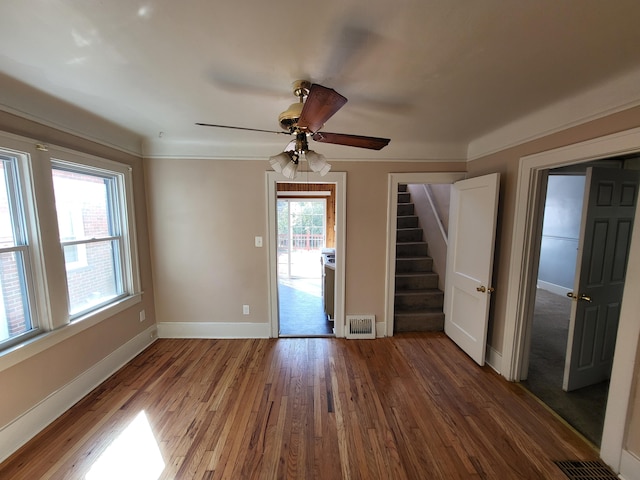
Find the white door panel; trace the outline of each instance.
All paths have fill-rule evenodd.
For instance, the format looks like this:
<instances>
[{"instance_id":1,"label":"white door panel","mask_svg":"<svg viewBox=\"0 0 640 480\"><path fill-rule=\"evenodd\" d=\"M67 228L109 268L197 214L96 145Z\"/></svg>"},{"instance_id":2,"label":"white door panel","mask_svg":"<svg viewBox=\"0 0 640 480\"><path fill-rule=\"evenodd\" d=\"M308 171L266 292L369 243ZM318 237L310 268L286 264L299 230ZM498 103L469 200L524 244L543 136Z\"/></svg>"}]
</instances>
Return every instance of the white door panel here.
<instances>
[{"instance_id":1,"label":"white door panel","mask_svg":"<svg viewBox=\"0 0 640 480\"><path fill-rule=\"evenodd\" d=\"M444 305L445 315L445 333L479 364L484 365L489 310L499 183L499 173L463 180L453 184L451 195L447 260L447 270Z\"/></svg>"}]
</instances>

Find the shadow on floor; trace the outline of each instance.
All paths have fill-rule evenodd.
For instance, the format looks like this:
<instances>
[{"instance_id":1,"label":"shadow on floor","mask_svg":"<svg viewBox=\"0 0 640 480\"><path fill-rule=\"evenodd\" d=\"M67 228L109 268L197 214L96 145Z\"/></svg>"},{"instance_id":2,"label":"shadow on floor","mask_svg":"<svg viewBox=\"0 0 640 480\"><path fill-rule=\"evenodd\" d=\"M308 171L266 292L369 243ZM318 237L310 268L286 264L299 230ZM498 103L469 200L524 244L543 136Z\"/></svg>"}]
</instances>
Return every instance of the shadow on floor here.
<instances>
[{"instance_id":1,"label":"shadow on floor","mask_svg":"<svg viewBox=\"0 0 640 480\"><path fill-rule=\"evenodd\" d=\"M608 381L569 392L563 392L562 387L571 303L570 299L538 288L537 290L533 325L528 379L521 384L531 392L595 445L600 446L609 384Z\"/></svg>"},{"instance_id":2,"label":"shadow on floor","mask_svg":"<svg viewBox=\"0 0 640 480\"><path fill-rule=\"evenodd\" d=\"M329 322L324 312L321 285L321 279L296 278L280 278L278 282L280 336L333 336L333 322Z\"/></svg>"}]
</instances>

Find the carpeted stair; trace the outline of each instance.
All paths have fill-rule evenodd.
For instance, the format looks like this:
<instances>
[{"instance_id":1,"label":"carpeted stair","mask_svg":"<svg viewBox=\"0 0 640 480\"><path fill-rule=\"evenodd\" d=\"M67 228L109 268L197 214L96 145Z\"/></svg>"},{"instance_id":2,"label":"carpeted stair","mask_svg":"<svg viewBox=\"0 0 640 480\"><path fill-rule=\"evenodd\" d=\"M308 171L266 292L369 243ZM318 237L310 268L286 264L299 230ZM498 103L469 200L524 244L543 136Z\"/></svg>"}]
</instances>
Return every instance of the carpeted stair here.
<instances>
[{"instance_id":1,"label":"carpeted stair","mask_svg":"<svg viewBox=\"0 0 640 480\"><path fill-rule=\"evenodd\" d=\"M414 213L414 205L411 201L411 197L405 185L399 185L397 220L395 298L394 332L441 331L444 327L443 301L444 295L442 291L438 289L438 274L432 271L433 260L428 256L427 244L423 239L423 231L420 227L418 218Z\"/></svg>"}]
</instances>

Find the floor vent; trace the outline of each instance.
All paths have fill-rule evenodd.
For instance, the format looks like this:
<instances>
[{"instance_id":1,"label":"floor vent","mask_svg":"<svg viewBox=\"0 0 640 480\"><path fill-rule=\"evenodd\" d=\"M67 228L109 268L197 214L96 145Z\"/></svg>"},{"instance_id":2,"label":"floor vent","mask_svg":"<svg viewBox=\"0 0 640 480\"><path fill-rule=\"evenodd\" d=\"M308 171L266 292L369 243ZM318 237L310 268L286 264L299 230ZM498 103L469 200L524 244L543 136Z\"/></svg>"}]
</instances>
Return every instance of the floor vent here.
<instances>
[{"instance_id":1,"label":"floor vent","mask_svg":"<svg viewBox=\"0 0 640 480\"><path fill-rule=\"evenodd\" d=\"M619 478L607 465L600 461L556 461L555 463L569 479L574 480L618 480Z\"/></svg>"},{"instance_id":2,"label":"floor vent","mask_svg":"<svg viewBox=\"0 0 640 480\"><path fill-rule=\"evenodd\" d=\"M346 337L350 339L373 339L376 337L375 322L375 315L346 315L347 327Z\"/></svg>"}]
</instances>

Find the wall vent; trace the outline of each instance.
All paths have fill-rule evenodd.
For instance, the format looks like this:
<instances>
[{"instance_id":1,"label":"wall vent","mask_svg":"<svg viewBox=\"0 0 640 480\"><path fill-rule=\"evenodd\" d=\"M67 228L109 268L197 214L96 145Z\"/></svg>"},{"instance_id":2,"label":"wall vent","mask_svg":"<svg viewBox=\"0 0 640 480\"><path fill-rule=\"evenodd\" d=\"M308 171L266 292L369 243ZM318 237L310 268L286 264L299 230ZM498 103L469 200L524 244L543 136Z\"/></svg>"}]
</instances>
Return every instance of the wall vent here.
<instances>
[{"instance_id":1,"label":"wall vent","mask_svg":"<svg viewBox=\"0 0 640 480\"><path fill-rule=\"evenodd\" d=\"M376 328L375 315L346 315L347 325L346 338L351 339L376 339Z\"/></svg>"}]
</instances>

